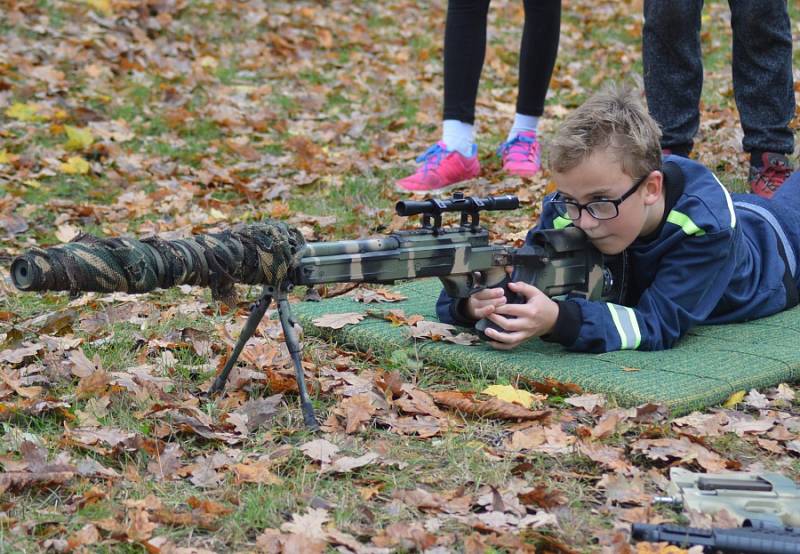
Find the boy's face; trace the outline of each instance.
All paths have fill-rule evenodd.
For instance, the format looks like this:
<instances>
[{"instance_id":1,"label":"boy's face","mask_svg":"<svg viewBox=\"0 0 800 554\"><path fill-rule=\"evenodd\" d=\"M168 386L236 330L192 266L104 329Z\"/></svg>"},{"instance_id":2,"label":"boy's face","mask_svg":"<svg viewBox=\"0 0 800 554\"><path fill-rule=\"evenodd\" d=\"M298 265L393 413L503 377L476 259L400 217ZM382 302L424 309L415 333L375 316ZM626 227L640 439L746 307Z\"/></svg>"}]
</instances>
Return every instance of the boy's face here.
<instances>
[{"instance_id":1,"label":"boy's face","mask_svg":"<svg viewBox=\"0 0 800 554\"><path fill-rule=\"evenodd\" d=\"M583 205L593 201L604 200L617 200L631 190L641 177L645 177L637 188L617 206L619 215L611 219L600 220L590 215L585 208L581 210L580 217L572 223L584 231L596 248L605 254L612 255L620 253L640 236L644 236L655 230L660 223L664 208L662 189L662 174L655 170L647 176L630 176L623 172L621 165L606 150L596 152L573 169L563 173L554 173L554 179L559 193L563 200L573 201Z\"/></svg>"}]
</instances>

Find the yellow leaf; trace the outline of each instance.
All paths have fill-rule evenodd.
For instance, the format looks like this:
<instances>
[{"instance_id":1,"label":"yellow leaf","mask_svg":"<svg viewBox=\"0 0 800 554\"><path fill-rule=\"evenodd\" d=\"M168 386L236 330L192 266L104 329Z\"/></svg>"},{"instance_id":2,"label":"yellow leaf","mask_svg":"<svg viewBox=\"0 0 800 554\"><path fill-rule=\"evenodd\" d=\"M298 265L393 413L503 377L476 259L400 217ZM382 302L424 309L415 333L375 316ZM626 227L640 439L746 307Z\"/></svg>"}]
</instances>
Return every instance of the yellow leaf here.
<instances>
[{"instance_id":1,"label":"yellow leaf","mask_svg":"<svg viewBox=\"0 0 800 554\"><path fill-rule=\"evenodd\" d=\"M483 394L493 396L505 401L515 403L529 409L535 397L530 393L523 390L517 389L510 385L491 385L482 391Z\"/></svg>"},{"instance_id":2,"label":"yellow leaf","mask_svg":"<svg viewBox=\"0 0 800 554\"><path fill-rule=\"evenodd\" d=\"M33 103L15 103L5 110L5 114L11 118L29 122L42 121L47 118L38 113L39 106Z\"/></svg>"},{"instance_id":3,"label":"yellow leaf","mask_svg":"<svg viewBox=\"0 0 800 554\"><path fill-rule=\"evenodd\" d=\"M62 163L60 167L61 171L68 174L88 174L90 167L88 162L79 156L73 156L68 159L66 163Z\"/></svg>"},{"instance_id":4,"label":"yellow leaf","mask_svg":"<svg viewBox=\"0 0 800 554\"><path fill-rule=\"evenodd\" d=\"M31 188L38 189L42 187L42 183L39 181L35 179L30 179L23 181L24 182L22 183Z\"/></svg>"},{"instance_id":5,"label":"yellow leaf","mask_svg":"<svg viewBox=\"0 0 800 554\"><path fill-rule=\"evenodd\" d=\"M84 0L84 3L88 5L92 8L106 15L111 15L112 11L111 4L110 0Z\"/></svg>"},{"instance_id":6,"label":"yellow leaf","mask_svg":"<svg viewBox=\"0 0 800 554\"><path fill-rule=\"evenodd\" d=\"M725 408L732 408L743 401L746 394L746 390L742 390L732 394L722 405Z\"/></svg>"},{"instance_id":7,"label":"yellow leaf","mask_svg":"<svg viewBox=\"0 0 800 554\"><path fill-rule=\"evenodd\" d=\"M89 128L79 128L68 125L64 125L64 131L66 132L68 139L65 146L68 150L83 150L89 147L95 141Z\"/></svg>"},{"instance_id":8,"label":"yellow leaf","mask_svg":"<svg viewBox=\"0 0 800 554\"><path fill-rule=\"evenodd\" d=\"M0 151L0 164L7 164L11 162L10 157L8 152L4 149Z\"/></svg>"}]
</instances>

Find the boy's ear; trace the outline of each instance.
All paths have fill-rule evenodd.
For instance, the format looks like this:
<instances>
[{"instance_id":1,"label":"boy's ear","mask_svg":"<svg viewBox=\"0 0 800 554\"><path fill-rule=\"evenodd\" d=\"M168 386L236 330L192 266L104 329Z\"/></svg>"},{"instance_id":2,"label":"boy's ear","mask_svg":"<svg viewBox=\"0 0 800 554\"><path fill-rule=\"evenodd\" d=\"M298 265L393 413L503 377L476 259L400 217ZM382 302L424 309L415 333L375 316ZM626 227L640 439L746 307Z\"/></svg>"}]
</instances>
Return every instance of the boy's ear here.
<instances>
[{"instance_id":1,"label":"boy's ear","mask_svg":"<svg viewBox=\"0 0 800 554\"><path fill-rule=\"evenodd\" d=\"M643 184L642 190L644 191L643 198L645 205L651 205L656 203L663 195L663 172L654 169Z\"/></svg>"}]
</instances>

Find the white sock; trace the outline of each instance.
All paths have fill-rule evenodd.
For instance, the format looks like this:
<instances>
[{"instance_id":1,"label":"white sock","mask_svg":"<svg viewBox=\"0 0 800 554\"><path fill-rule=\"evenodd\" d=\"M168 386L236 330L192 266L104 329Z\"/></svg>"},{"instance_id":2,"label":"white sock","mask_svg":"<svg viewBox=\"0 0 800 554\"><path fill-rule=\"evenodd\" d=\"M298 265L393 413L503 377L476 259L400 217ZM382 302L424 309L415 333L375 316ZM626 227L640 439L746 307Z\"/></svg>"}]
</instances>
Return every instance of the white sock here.
<instances>
[{"instance_id":1,"label":"white sock","mask_svg":"<svg viewBox=\"0 0 800 554\"><path fill-rule=\"evenodd\" d=\"M522 132L537 131L539 117L516 113L515 116L513 125L508 135L507 140L511 140Z\"/></svg>"},{"instance_id":2,"label":"white sock","mask_svg":"<svg viewBox=\"0 0 800 554\"><path fill-rule=\"evenodd\" d=\"M475 149L474 125L456 120L443 120L443 131L442 140L449 151L455 150L467 157L471 157L475 155L474 151Z\"/></svg>"}]
</instances>

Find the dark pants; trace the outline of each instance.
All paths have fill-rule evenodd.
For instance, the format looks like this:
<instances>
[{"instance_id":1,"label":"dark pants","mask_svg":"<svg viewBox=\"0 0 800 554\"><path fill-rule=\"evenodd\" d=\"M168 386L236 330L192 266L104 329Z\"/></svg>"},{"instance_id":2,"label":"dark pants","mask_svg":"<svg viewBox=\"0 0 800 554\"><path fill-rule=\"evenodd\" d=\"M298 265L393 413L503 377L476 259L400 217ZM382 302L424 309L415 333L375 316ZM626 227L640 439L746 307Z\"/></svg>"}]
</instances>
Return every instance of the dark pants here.
<instances>
[{"instance_id":1,"label":"dark pants","mask_svg":"<svg viewBox=\"0 0 800 554\"><path fill-rule=\"evenodd\" d=\"M732 67L734 95L744 133L743 147L746 152L759 151L790 153L794 150L794 134L788 126L795 112L792 70L792 35L786 0L729 0L733 38ZM645 88L649 110L663 130L662 146L679 152L683 148L691 149L699 124L699 107L703 78L700 34L703 0L644 0L643 56Z\"/></svg>"},{"instance_id":2,"label":"dark pants","mask_svg":"<svg viewBox=\"0 0 800 554\"><path fill-rule=\"evenodd\" d=\"M474 123L475 107L480 77L485 56L488 12L490 0L449 0L444 41L444 108L443 119L453 119L468 123ZM543 112L545 98L555 62L560 34L561 0L524 0L525 20L520 49L517 112L525 115L540 116Z\"/></svg>"}]
</instances>

